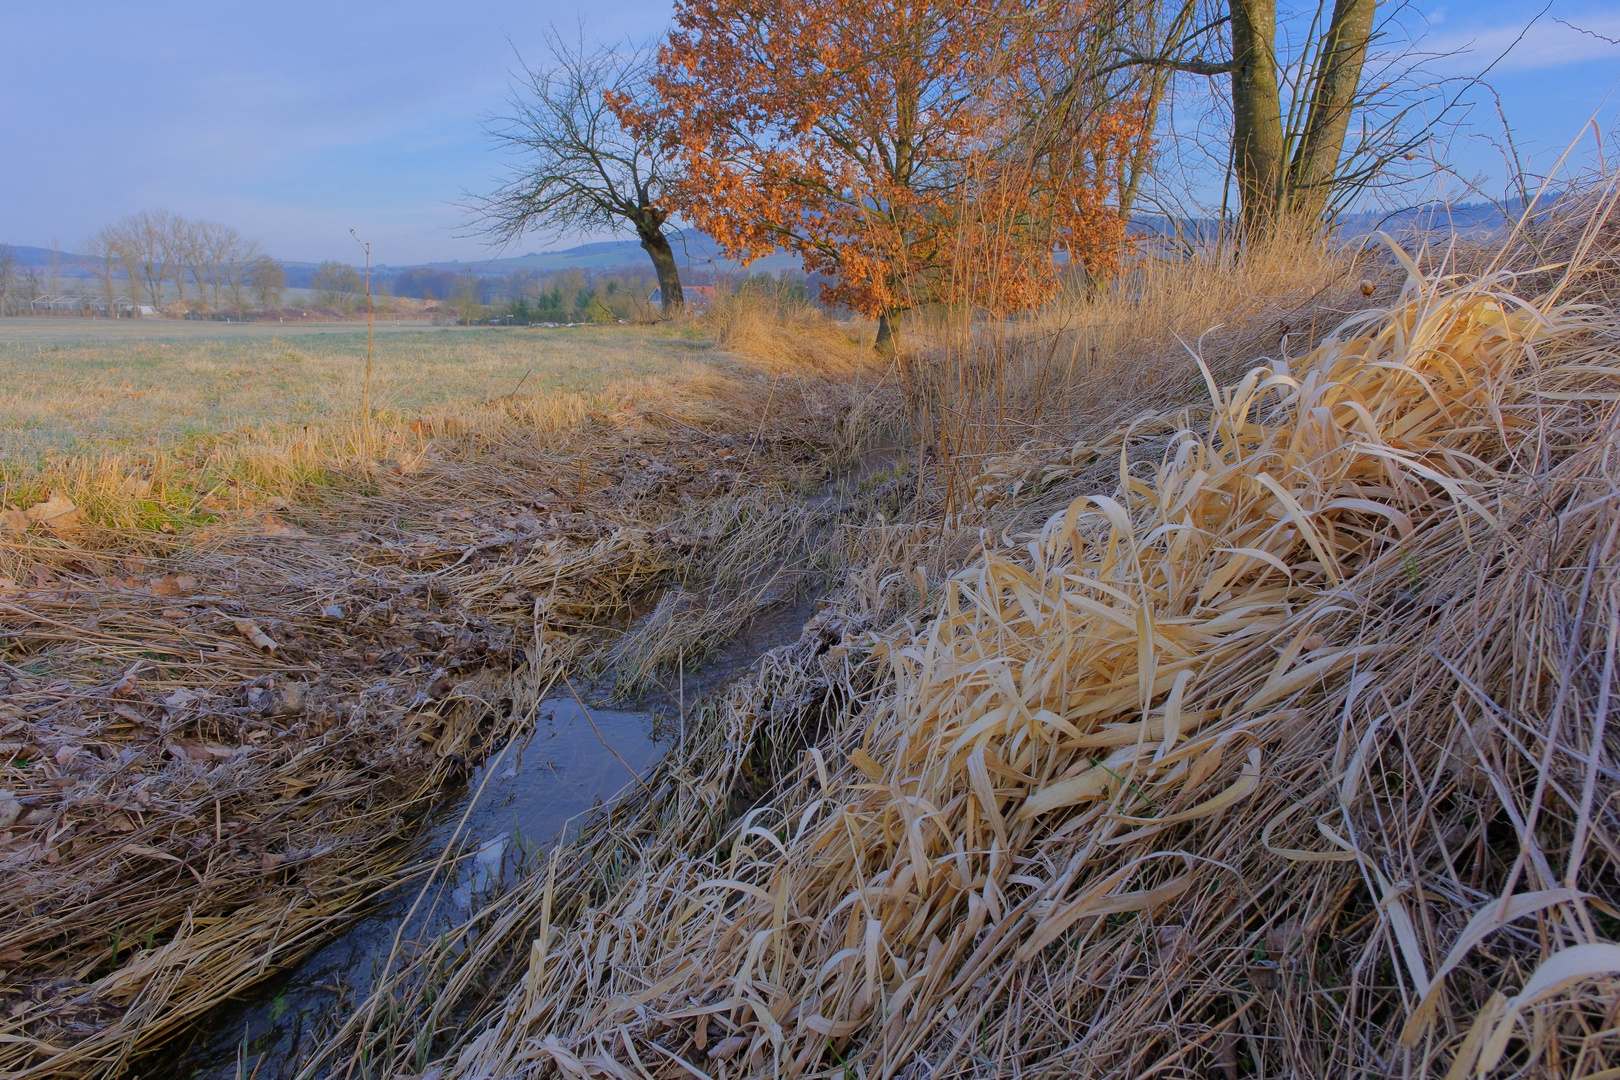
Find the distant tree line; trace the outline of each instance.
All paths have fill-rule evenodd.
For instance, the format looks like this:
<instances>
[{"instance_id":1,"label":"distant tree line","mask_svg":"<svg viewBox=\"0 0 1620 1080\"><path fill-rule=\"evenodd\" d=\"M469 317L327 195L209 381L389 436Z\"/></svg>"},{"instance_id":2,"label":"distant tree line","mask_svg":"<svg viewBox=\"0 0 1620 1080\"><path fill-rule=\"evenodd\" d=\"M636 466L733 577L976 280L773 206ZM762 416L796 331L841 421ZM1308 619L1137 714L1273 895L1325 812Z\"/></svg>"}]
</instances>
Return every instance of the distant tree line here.
<instances>
[{"instance_id":1,"label":"distant tree line","mask_svg":"<svg viewBox=\"0 0 1620 1080\"><path fill-rule=\"evenodd\" d=\"M407 287L419 288L449 307L461 322L566 323L632 321L644 319L651 311L648 298L659 285L653 276L622 273L587 275L578 268L546 275L525 268L502 277L408 271L395 280L395 287L403 296Z\"/></svg>"},{"instance_id":2,"label":"distant tree line","mask_svg":"<svg viewBox=\"0 0 1620 1080\"><path fill-rule=\"evenodd\" d=\"M134 302L161 309L167 301L185 303L195 310L244 312L254 307L264 309L279 306L285 287L285 272L279 263L264 253L259 243L230 226L215 222L190 220L165 210L139 212L105 227L89 239L86 250L89 268L99 283L110 308L125 287Z\"/></svg>"},{"instance_id":3,"label":"distant tree line","mask_svg":"<svg viewBox=\"0 0 1620 1080\"><path fill-rule=\"evenodd\" d=\"M578 268L548 274L524 268L499 276L463 271L458 273L432 268L415 268L398 272L378 289L385 304L393 295L436 301L461 323L606 323L618 321L643 321L656 312L659 304L652 297L662 287L658 276L624 271L588 274ZM715 283L732 291L750 287L763 288L788 301L810 302L810 287L803 275L785 271L780 277L761 272ZM322 306L341 306L330 300L322 293Z\"/></svg>"}]
</instances>

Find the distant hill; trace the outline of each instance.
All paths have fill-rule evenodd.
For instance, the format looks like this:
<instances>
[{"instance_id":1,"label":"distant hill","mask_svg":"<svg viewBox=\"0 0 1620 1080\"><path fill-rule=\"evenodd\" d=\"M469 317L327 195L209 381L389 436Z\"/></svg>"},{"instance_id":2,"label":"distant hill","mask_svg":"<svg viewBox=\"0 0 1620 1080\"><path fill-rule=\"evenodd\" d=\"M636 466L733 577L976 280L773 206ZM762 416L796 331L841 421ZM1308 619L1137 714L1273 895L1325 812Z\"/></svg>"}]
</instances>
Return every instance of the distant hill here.
<instances>
[{"instance_id":1,"label":"distant hill","mask_svg":"<svg viewBox=\"0 0 1620 1080\"><path fill-rule=\"evenodd\" d=\"M650 260L635 240L612 240L588 243L561 249L479 260L376 265L373 273L384 282L412 269L500 278L524 269L543 274L577 269L592 275L620 271L651 273ZM1481 238L1511 225L1502 210L1514 218L1524 209L1522 200L1510 200L1501 208L1491 203L1427 204L1395 211L1362 211L1343 218L1340 236L1357 240L1380 230L1392 233L1455 231L1464 237ZM712 239L693 229L672 240L682 270L727 273L744 272L741 264L723 257ZM92 279L90 260L81 254L15 244L10 248L22 268L48 269L54 256L60 278ZM1178 232L1174 219L1153 214L1133 218L1133 230L1139 234L1169 236ZM802 269L798 256L780 252L753 263L746 271L778 273ZM319 263L290 261L283 263L289 288L308 288ZM1182 236L1212 235L1218 230L1215 219L1182 219L1178 229ZM1550 207L1560 196L1548 194L1539 204Z\"/></svg>"},{"instance_id":2,"label":"distant hill","mask_svg":"<svg viewBox=\"0 0 1620 1080\"><path fill-rule=\"evenodd\" d=\"M1510 227L1524 211L1524 199L1511 199L1502 204L1483 202L1455 204L1432 203L1396 210L1369 210L1347 215L1340 219L1338 236L1342 240L1360 240L1382 231L1394 236L1418 233L1452 233L1470 239L1482 239ZM1214 237L1219 231L1219 222L1213 218L1174 219L1160 215L1143 215L1132 219L1132 229L1139 235ZM1537 218L1545 209L1550 211L1563 196L1552 192L1538 201Z\"/></svg>"},{"instance_id":3,"label":"distant hill","mask_svg":"<svg viewBox=\"0 0 1620 1080\"><path fill-rule=\"evenodd\" d=\"M503 276L521 268L547 274L575 268L587 272L626 270L650 272L651 264L645 251L632 239L588 243L568 248L513 256L500 256L480 261L458 261L386 266L389 271L424 269ZM742 265L721 255L713 240L698 232L688 231L684 235L671 238L677 260L684 268L700 268L729 272L742 271ZM751 264L748 270L778 272L800 268L802 264L796 255L778 253Z\"/></svg>"},{"instance_id":4,"label":"distant hill","mask_svg":"<svg viewBox=\"0 0 1620 1080\"><path fill-rule=\"evenodd\" d=\"M10 249L20 267L46 269L50 267L54 255L56 260L58 272L62 277L75 278L88 278L93 276L90 271L88 258L82 255L46 248L17 245L9 245Z\"/></svg>"}]
</instances>

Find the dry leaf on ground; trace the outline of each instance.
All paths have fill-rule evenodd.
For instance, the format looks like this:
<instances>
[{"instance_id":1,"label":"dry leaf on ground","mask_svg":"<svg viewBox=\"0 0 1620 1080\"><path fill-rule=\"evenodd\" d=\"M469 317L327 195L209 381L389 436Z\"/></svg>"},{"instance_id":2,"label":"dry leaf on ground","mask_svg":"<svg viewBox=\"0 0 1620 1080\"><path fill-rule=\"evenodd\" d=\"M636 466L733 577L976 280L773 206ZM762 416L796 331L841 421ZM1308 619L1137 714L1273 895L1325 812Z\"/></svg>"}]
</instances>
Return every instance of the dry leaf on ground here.
<instances>
[{"instance_id":1,"label":"dry leaf on ground","mask_svg":"<svg viewBox=\"0 0 1620 1080\"><path fill-rule=\"evenodd\" d=\"M235 629L257 647L273 653L277 648L277 643L264 632L256 623L246 619L233 619L232 623Z\"/></svg>"}]
</instances>

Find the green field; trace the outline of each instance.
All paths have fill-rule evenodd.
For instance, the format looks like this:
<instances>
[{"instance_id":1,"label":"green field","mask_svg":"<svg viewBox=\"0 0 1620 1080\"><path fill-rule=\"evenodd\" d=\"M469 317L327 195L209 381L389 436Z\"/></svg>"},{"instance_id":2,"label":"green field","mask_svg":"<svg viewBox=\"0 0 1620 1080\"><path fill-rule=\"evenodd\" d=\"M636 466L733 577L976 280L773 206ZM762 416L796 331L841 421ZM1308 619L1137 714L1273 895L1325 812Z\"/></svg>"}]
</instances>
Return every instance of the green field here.
<instances>
[{"instance_id":1,"label":"green field","mask_svg":"<svg viewBox=\"0 0 1620 1080\"><path fill-rule=\"evenodd\" d=\"M275 434L302 426L357 419L367 350L365 327L357 324L287 325L13 318L0 321L0 463L22 471L49 459L147 451L219 434ZM437 327L379 322L373 354L372 398L379 415L404 417L423 410L513 394L583 393L625 380L698 375L723 361L705 334L691 327L620 325L546 329Z\"/></svg>"}]
</instances>

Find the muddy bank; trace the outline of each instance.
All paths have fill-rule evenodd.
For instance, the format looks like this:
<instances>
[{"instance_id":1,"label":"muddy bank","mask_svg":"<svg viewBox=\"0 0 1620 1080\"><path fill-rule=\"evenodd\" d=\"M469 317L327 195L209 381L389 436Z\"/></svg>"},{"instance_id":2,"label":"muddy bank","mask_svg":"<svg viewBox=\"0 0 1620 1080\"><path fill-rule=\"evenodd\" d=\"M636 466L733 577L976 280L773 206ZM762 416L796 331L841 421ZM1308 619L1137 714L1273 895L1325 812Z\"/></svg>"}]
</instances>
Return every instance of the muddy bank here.
<instances>
[{"instance_id":1,"label":"muddy bank","mask_svg":"<svg viewBox=\"0 0 1620 1080\"><path fill-rule=\"evenodd\" d=\"M369 911L306 959L202 1017L170 1044L138 1063L140 1074L227 1080L250 1074L262 1080L291 1080L307 1057L372 990L385 969L416 957L430 942L438 948L558 843L570 840L591 813L631 789L672 749L680 749L688 720L771 650L796 641L820 607L824 580L807 586L781 585L754 598L760 612L722 643L702 642L697 666L659 672L632 701L614 695L623 684L611 667L593 679L566 680L537 709L534 727L514 737L473 770L460 794L433 809L423 826L408 879L379 896ZM814 509L852 510L896 468L892 446L871 449L804 502ZM655 623L661 604L652 600L621 637L631 640Z\"/></svg>"}]
</instances>

